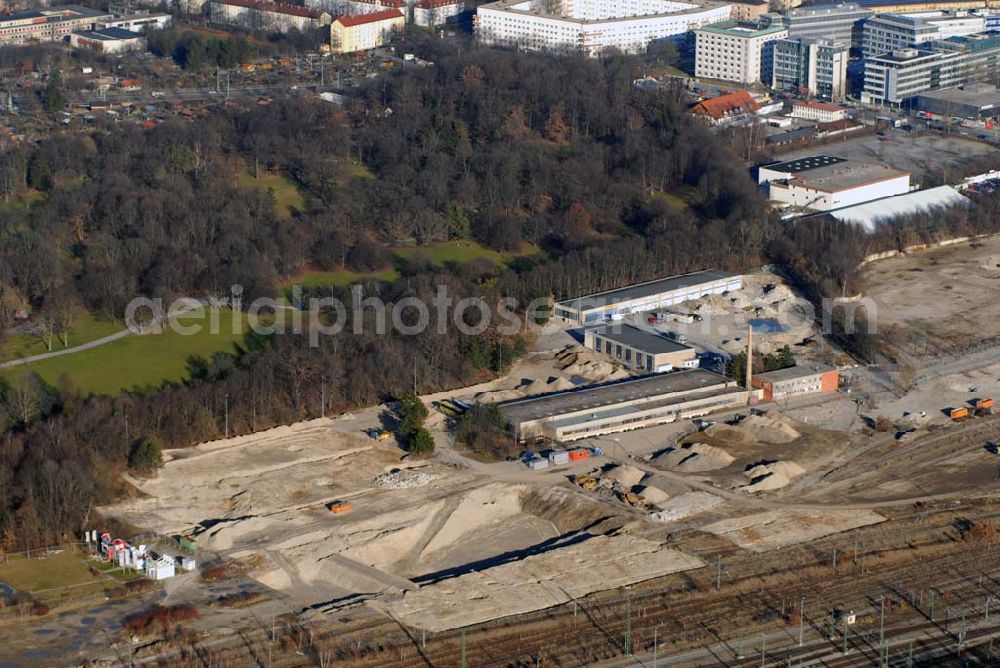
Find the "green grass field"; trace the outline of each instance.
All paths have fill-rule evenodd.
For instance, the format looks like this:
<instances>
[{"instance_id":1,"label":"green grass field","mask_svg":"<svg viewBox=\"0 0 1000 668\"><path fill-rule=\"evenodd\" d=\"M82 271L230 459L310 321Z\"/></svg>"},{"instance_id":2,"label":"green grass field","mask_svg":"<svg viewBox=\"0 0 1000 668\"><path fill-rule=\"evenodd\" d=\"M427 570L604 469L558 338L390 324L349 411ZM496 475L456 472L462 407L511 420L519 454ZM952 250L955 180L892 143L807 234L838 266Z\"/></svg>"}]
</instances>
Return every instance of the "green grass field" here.
<instances>
[{"instance_id":1,"label":"green grass field","mask_svg":"<svg viewBox=\"0 0 1000 668\"><path fill-rule=\"evenodd\" d=\"M498 264L517 257L523 257L537 253L538 249L531 246L518 253L501 253L487 248L476 242L464 240L437 243L426 246L395 247L389 250L395 258L413 259L419 258L439 267L447 263L463 263L481 259L487 259ZM286 286L298 284L307 287L344 286L371 279L389 283L400 277L398 272L395 268L374 272L356 272L348 270L321 271L317 270L307 271L287 281Z\"/></svg>"},{"instance_id":2,"label":"green grass field","mask_svg":"<svg viewBox=\"0 0 1000 668\"><path fill-rule=\"evenodd\" d=\"M6 564L0 563L0 581L49 604L66 601L96 593L114 584L108 576L90 574L88 567L88 560L86 556L72 551L65 551L43 558L29 559L12 555Z\"/></svg>"},{"instance_id":3,"label":"green grass field","mask_svg":"<svg viewBox=\"0 0 1000 668\"><path fill-rule=\"evenodd\" d=\"M242 341L246 325L245 314L239 317L239 333L232 334L232 312L226 308L216 312L221 326L216 334L211 333L208 319L202 309L179 317L180 325L201 325L201 331L192 335L183 335L168 328L162 334L132 335L93 349L2 370L0 374L9 379L15 379L29 372L35 372L49 384L58 385L64 376L72 387L83 394L115 395L125 390L157 387L168 381L182 381L188 377L187 361L190 356L197 355L207 358L218 352L232 353Z\"/></svg>"},{"instance_id":4,"label":"green grass field","mask_svg":"<svg viewBox=\"0 0 1000 668\"><path fill-rule=\"evenodd\" d=\"M302 211L306 208L305 198L294 182L280 174L262 171L256 180L249 171L240 170L237 176L237 182L241 187L254 188L264 191L271 190L274 195L277 215L282 219L287 219L291 217L293 211L297 210Z\"/></svg>"},{"instance_id":5,"label":"green grass field","mask_svg":"<svg viewBox=\"0 0 1000 668\"><path fill-rule=\"evenodd\" d=\"M395 248L392 251L395 256L408 259L420 258L439 266L449 262L465 263L480 259L488 259L498 264L502 263L504 257L501 253L487 248L473 241L462 240L445 242L424 246Z\"/></svg>"},{"instance_id":6,"label":"green grass field","mask_svg":"<svg viewBox=\"0 0 1000 668\"><path fill-rule=\"evenodd\" d=\"M85 311L81 311L76 315L68 339L68 347L74 347L115 333L126 328L123 323L117 323L97 317ZM27 334L14 334L0 338L0 362L26 357L49 352L41 338ZM53 352L64 348L62 341L57 336L53 341Z\"/></svg>"},{"instance_id":7,"label":"green grass field","mask_svg":"<svg viewBox=\"0 0 1000 668\"><path fill-rule=\"evenodd\" d=\"M346 270L324 271L307 271L297 277L293 280L288 282L288 285L298 284L307 287L344 286L361 282L365 280L375 280L385 282L392 282L400 276L395 269L388 269L377 272L357 272Z\"/></svg>"}]
</instances>

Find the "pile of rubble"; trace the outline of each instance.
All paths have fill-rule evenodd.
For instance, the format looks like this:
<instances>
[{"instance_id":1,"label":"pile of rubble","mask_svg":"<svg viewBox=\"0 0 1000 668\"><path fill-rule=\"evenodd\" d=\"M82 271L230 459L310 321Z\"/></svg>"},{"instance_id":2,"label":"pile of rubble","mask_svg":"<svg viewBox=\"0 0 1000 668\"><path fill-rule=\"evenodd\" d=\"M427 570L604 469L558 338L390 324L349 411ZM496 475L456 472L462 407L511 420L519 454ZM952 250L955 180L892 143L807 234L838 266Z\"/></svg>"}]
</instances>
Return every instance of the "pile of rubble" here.
<instances>
[{"instance_id":1,"label":"pile of rubble","mask_svg":"<svg viewBox=\"0 0 1000 668\"><path fill-rule=\"evenodd\" d=\"M438 479L439 476L431 473L409 469L403 469L390 472L379 475L374 479L374 485L379 488L388 489L402 489L418 487L428 484Z\"/></svg>"}]
</instances>

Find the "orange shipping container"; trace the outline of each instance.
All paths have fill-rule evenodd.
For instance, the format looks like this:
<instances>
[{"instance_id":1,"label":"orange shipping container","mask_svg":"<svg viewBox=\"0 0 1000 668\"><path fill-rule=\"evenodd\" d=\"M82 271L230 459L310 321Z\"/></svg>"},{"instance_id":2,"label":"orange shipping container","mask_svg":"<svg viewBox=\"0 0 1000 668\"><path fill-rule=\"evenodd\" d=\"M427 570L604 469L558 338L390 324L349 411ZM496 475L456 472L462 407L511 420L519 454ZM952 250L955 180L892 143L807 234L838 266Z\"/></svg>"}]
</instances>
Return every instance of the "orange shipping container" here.
<instances>
[{"instance_id":1,"label":"orange shipping container","mask_svg":"<svg viewBox=\"0 0 1000 668\"><path fill-rule=\"evenodd\" d=\"M976 402L976 408L983 409L987 409L992 408L994 404L994 400L991 398L987 398L985 399L981 399Z\"/></svg>"},{"instance_id":2,"label":"orange shipping container","mask_svg":"<svg viewBox=\"0 0 1000 668\"><path fill-rule=\"evenodd\" d=\"M568 453L570 461L577 461L588 458L590 454L589 450L581 449L575 449L577 450L572 450Z\"/></svg>"},{"instance_id":3,"label":"orange shipping container","mask_svg":"<svg viewBox=\"0 0 1000 668\"><path fill-rule=\"evenodd\" d=\"M330 505L330 512L335 514L340 513L344 513L349 511L353 508L352 504L341 502L335 502Z\"/></svg>"},{"instance_id":4,"label":"orange shipping container","mask_svg":"<svg viewBox=\"0 0 1000 668\"><path fill-rule=\"evenodd\" d=\"M950 411L950 417L953 419L958 419L963 418L968 416L968 409L964 407L959 408L955 408Z\"/></svg>"}]
</instances>

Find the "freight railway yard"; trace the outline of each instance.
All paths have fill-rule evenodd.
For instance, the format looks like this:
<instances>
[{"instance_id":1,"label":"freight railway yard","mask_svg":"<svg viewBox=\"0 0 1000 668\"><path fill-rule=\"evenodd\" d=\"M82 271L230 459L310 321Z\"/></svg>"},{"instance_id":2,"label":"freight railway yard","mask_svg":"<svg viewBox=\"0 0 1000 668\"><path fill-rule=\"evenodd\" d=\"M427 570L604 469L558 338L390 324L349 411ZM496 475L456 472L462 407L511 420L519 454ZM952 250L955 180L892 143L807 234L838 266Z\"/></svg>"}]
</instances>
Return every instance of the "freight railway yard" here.
<instances>
[{"instance_id":1,"label":"freight railway yard","mask_svg":"<svg viewBox=\"0 0 1000 668\"><path fill-rule=\"evenodd\" d=\"M124 663L126 647L138 665L171 665L181 659L203 665L495 666L528 665L828 665L913 665L988 665L994 637L1000 638L1000 567L995 566L1000 518L1000 415L974 411L958 422L947 411L1000 393L1000 359L987 347L966 358L917 358L907 386L885 387L885 370L844 366L842 391L788 397L754 406L730 406L696 421L682 417L652 427L585 438L570 444L590 456L561 457L537 471L517 461L485 462L455 445L445 414L432 411L429 424L439 447L427 460L406 456L392 440L371 437L386 426L384 406L166 453L167 463L156 478L132 480L138 492L101 514L163 535L194 534L203 572L180 575L162 591L161 605L194 604L202 615L178 638L119 638L111 653L99 643L75 647L79 658ZM425 402L507 400L630 376L622 366L573 344L571 324L543 339L554 344L519 362L505 377L464 390L424 398ZM740 298L706 296L701 302L720 313L726 306L753 315L763 302L774 316L802 304L776 277L746 277ZM726 335L700 326L698 348L724 350L733 340L734 313L725 314ZM894 259L921 267L914 280L939 281L940 255ZM238 611L218 608L219 592L252 592L257 603ZM66 641L54 630L33 639L42 658ZM795 339L785 332L759 336L766 351ZM801 366L822 358L815 344L799 352ZM983 260L969 281L984 281L995 269ZM978 323L984 337L999 334L986 321ZM20 656L14 638L1 658ZM203 569L225 574L207 583ZM885 316L901 318L886 301ZM788 304L763 297L776 291Z\"/></svg>"}]
</instances>

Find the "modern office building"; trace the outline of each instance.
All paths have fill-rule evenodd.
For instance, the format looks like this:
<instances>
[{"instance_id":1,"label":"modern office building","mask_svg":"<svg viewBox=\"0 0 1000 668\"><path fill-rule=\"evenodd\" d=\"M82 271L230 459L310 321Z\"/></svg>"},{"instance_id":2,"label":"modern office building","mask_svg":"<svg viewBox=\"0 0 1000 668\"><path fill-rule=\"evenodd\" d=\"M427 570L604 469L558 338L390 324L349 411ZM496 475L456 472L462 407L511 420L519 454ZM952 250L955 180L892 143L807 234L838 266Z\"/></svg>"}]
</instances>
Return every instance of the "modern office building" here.
<instances>
[{"instance_id":1,"label":"modern office building","mask_svg":"<svg viewBox=\"0 0 1000 668\"><path fill-rule=\"evenodd\" d=\"M952 37L970 35L986 31L986 17L962 11L942 11L916 14L886 14L878 15L866 20L863 26L861 48L863 57L868 58Z\"/></svg>"},{"instance_id":2,"label":"modern office building","mask_svg":"<svg viewBox=\"0 0 1000 668\"><path fill-rule=\"evenodd\" d=\"M823 39L805 38L801 37L778 40L773 44L772 88L834 100L842 99L847 93L847 72L850 47L849 43Z\"/></svg>"},{"instance_id":3,"label":"modern office building","mask_svg":"<svg viewBox=\"0 0 1000 668\"><path fill-rule=\"evenodd\" d=\"M865 60L864 88L861 94L861 103L898 107L908 103L921 94L930 91L960 86L972 82L984 81L990 82L1000 70L1000 32L989 32L978 35L958 37L931 43L924 49L904 49Z\"/></svg>"},{"instance_id":4,"label":"modern office building","mask_svg":"<svg viewBox=\"0 0 1000 668\"><path fill-rule=\"evenodd\" d=\"M694 348L667 338L658 333L650 332L628 324L612 324L586 329L583 342L586 347L610 357L632 370L647 373L659 373L684 368L695 368L700 365Z\"/></svg>"},{"instance_id":5,"label":"modern office building","mask_svg":"<svg viewBox=\"0 0 1000 668\"><path fill-rule=\"evenodd\" d=\"M558 302L554 305L554 315L569 323L588 325L634 313L646 312L700 298L710 294L721 294L742 288L742 275L713 269L665 278Z\"/></svg>"},{"instance_id":6,"label":"modern office building","mask_svg":"<svg viewBox=\"0 0 1000 668\"><path fill-rule=\"evenodd\" d=\"M765 19L757 22L726 21L705 26L694 31L696 40L695 63L695 77L750 84L773 81L773 43L787 36L787 29L780 23Z\"/></svg>"},{"instance_id":7,"label":"modern office building","mask_svg":"<svg viewBox=\"0 0 1000 668\"><path fill-rule=\"evenodd\" d=\"M707 414L713 411L747 405L751 399L756 400L764 393L760 390L748 391L720 375L699 369L693 369L627 380L609 384L589 386L548 395L502 402L498 407L508 430L518 443L549 439L564 442L662 424Z\"/></svg>"},{"instance_id":8,"label":"modern office building","mask_svg":"<svg viewBox=\"0 0 1000 668\"><path fill-rule=\"evenodd\" d=\"M996 0L856 0L858 4L877 13L902 13L951 10L975 10L991 6L997 6Z\"/></svg>"},{"instance_id":9,"label":"modern office building","mask_svg":"<svg viewBox=\"0 0 1000 668\"><path fill-rule=\"evenodd\" d=\"M700 26L728 19L731 11L730 5L712 0L698 0L694 2L680 2L673 0L617 0L610 2L603 0L502 0L478 6L475 20L476 38L485 44L534 50L579 51L594 57L606 49L614 49L628 53L640 53L645 51L650 42L666 38L677 38Z\"/></svg>"},{"instance_id":10,"label":"modern office building","mask_svg":"<svg viewBox=\"0 0 1000 668\"><path fill-rule=\"evenodd\" d=\"M771 200L785 205L821 211L827 211L909 192L909 173L874 164L856 162L833 156L818 155L762 166L758 170L758 183L767 186L768 195Z\"/></svg>"},{"instance_id":11,"label":"modern office building","mask_svg":"<svg viewBox=\"0 0 1000 668\"><path fill-rule=\"evenodd\" d=\"M795 8L787 12L783 18L784 24L788 30L788 37L837 41L855 46L861 34L861 27L864 21L874 14L870 9L864 8L854 2L849 3L821 4Z\"/></svg>"},{"instance_id":12,"label":"modern office building","mask_svg":"<svg viewBox=\"0 0 1000 668\"><path fill-rule=\"evenodd\" d=\"M74 31L93 30L98 21L113 19L111 13L76 5L63 5L43 9L20 11L0 15L0 45L14 45L35 42L48 42L64 40Z\"/></svg>"}]
</instances>

